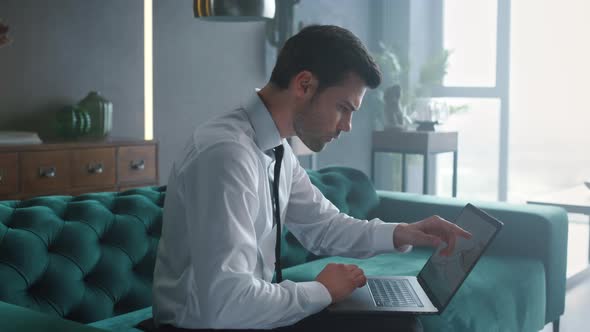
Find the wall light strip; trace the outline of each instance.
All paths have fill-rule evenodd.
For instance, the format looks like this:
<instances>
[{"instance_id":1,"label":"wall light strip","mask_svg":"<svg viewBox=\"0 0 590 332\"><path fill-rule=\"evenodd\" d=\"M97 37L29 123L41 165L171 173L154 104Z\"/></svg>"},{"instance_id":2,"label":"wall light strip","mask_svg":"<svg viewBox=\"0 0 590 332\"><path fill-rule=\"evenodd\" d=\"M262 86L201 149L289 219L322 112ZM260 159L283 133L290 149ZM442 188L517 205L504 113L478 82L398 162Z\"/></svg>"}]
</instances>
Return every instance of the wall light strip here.
<instances>
[{"instance_id":1,"label":"wall light strip","mask_svg":"<svg viewBox=\"0 0 590 332\"><path fill-rule=\"evenodd\" d=\"M153 9L152 11L153 5L152 0L144 0L144 140L153 140Z\"/></svg>"}]
</instances>

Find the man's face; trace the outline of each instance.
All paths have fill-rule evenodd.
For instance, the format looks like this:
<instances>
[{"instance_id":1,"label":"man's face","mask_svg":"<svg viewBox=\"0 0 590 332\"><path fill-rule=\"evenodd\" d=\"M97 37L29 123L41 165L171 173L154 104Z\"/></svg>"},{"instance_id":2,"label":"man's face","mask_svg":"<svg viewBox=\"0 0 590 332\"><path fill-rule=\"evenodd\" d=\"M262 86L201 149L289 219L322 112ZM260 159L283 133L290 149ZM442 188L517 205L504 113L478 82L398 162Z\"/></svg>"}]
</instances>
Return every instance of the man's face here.
<instances>
[{"instance_id":1,"label":"man's face","mask_svg":"<svg viewBox=\"0 0 590 332\"><path fill-rule=\"evenodd\" d=\"M354 74L350 74L346 80L339 85L326 88L319 93L315 93L309 100L297 110L294 122L294 129L296 134L309 149L315 152L321 151L327 143L333 139L338 137L342 131L349 132L352 127L352 113L360 108L366 89L364 81Z\"/></svg>"}]
</instances>

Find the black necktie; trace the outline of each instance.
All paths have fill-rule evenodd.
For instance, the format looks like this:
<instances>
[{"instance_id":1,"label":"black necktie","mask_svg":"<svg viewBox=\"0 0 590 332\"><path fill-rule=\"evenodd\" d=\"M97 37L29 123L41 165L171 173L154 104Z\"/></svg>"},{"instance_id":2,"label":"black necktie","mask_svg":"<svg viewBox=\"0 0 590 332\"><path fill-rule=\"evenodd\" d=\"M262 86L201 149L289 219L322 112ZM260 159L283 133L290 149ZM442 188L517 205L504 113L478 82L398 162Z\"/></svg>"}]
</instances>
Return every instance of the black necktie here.
<instances>
[{"instance_id":1,"label":"black necktie","mask_svg":"<svg viewBox=\"0 0 590 332\"><path fill-rule=\"evenodd\" d=\"M279 145L273 149L275 157L274 178L273 185L273 189L274 215L274 219L276 226L276 232L275 262L275 266L276 282L280 283L282 280L282 273L280 261L281 249L281 226L280 217L279 194L280 172L284 151L283 145Z\"/></svg>"}]
</instances>

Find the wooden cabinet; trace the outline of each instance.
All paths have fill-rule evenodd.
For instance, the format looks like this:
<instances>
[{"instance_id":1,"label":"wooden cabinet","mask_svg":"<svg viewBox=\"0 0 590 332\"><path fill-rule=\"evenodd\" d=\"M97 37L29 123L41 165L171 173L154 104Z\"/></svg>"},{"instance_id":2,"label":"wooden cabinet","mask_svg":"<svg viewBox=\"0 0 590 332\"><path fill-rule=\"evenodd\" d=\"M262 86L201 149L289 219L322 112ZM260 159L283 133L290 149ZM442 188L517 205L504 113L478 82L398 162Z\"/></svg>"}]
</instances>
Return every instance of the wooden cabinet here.
<instances>
[{"instance_id":1,"label":"wooden cabinet","mask_svg":"<svg viewBox=\"0 0 590 332\"><path fill-rule=\"evenodd\" d=\"M0 153L0 195L5 195L13 193L18 191L18 153Z\"/></svg>"},{"instance_id":2,"label":"wooden cabinet","mask_svg":"<svg viewBox=\"0 0 590 332\"><path fill-rule=\"evenodd\" d=\"M76 195L88 192L111 191L116 191L149 185L156 185L158 181L157 160L157 143L153 141L127 140L112 140L96 142L55 143L32 145L0 145L0 200L11 199L23 199L35 196L57 194Z\"/></svg>"}]
</instances>

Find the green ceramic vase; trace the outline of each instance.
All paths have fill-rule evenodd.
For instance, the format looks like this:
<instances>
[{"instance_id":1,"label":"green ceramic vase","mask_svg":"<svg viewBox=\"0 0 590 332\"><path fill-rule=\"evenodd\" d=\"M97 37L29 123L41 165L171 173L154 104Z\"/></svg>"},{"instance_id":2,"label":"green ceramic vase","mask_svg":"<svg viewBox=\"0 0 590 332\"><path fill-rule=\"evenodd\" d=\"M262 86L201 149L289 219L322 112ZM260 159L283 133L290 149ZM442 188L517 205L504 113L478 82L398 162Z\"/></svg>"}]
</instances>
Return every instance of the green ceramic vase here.
<instances>
[{"instance_id":1,"label":"green ceramic vase","mask_svg":"<svg viewBox=\"0 0 590 332\"><path fill-rule=\"evenodd\" d=\"M67 106L60 110L56 115L56 131L59 137L65 139L73 139L88 135L92 126L90 115L83 109L74 105L72 106Z\"/></svg>"},{"instance_id":2,"label":"green ceramic vase","mask_svg":"<svg viewBox=\"0 0 590 332\"><path fill-rule=\"evenodd\" d=\"M83 109L74 105L72 106L67 106L58 111L56 117L56 131L59 138L68 140L86 136L90 132L90 128L92 124L90 121L90 115Z\"/></svg>"},{"instance_id":3,"label":"green ceramic vase","mask_svg":"<svg viewBox=\"0 0 590 332\"><path fill-rule=\"evenodd\" d=\"M92 137L100 138L107 136L110 132L112 128L112 103L95 91L91 91L87 96L78 103L78 106L85 110L90 115L91 126L88 135Z\"/></svg>"}]
</instances>

